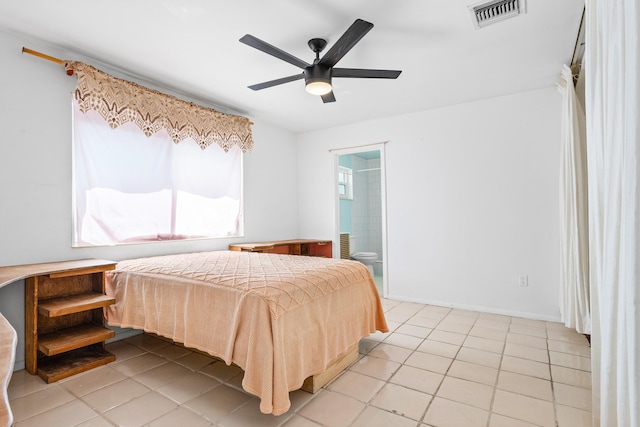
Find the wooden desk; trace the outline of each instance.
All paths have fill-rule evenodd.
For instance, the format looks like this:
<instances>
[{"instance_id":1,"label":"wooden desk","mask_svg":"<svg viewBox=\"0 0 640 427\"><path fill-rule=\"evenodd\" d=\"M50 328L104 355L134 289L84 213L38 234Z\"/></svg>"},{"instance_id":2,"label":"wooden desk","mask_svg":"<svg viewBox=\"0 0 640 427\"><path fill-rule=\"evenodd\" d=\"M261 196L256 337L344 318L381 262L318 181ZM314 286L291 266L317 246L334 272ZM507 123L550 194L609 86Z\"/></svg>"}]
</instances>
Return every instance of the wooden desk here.
<instances>
[{"instance_id":1,"label":"wooden desk","mask_svg":"<svg viewBox=\"0 0 640 427\"><path fill-rule=\"evenodd\" d=\"M35 276L74 270L93 267L99 269L103 266L116 266L113 261L94 259L81 260L57 262L19 265L13 266L8 266L0 267L0 287L5 286L15 281Z\"/></svg>"},{"instance_id":2,"label":"wooden desk","mask_svg":"<svg viewBox=\"0 0 640 427\"><path fill-rule=\"evenodd\" d=\"M229 250L236 251L244 251L296 255L325 257L332 258L332 240L294 239L292 240L284 240L252 243L234 244L229 246Z\"/></svg>"}]
</instances>

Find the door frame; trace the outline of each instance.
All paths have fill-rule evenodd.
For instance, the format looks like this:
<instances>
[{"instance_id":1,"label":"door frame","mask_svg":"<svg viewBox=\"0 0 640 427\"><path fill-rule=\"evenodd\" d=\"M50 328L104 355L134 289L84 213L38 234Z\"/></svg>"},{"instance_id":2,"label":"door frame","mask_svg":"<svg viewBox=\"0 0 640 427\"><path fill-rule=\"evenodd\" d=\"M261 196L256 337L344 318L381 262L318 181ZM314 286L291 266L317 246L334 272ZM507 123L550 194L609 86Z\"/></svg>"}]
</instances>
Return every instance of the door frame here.
<instances>
[{"instance_id":1,"label":"door frame","mask_svg":"<svg viewBox=\"0 0 640 427\"><path fill-rule=\"evenodd\" d=\"M330 150L334 156L333 163L333 176L334 230L334 241L333 254L340 254L339 238L340 230L340 207L338 190L338 168L339 164L338 157L341 155L346 155L378 150L380 153L380 166L381 172L380 176L381 182L381 198L382 254L383 280L381 297L386 298L389 292L388 254L387 233L387 224L386 173L386 158L385 148L387 141L384 142Z\"/></svg>"}]
</instances>

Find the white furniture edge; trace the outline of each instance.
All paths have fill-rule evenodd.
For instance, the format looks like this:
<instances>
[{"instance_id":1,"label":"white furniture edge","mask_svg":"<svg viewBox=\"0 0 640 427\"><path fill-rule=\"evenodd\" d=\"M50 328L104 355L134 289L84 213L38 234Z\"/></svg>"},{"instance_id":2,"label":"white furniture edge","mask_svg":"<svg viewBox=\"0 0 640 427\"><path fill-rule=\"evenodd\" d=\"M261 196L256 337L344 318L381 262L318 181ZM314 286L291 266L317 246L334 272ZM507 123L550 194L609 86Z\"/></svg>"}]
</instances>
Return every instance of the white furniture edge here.
<instances>
[{"instance_id":1,"label":"white furniture edge","mask_svg":"<svg viewBox=\"0 0 640 427\"><path fill-rule=\"evenodd\" d=\"M8 387L13 371L15 361L17 342L17 334L15 330L0 312L0 330L2 330L2 338L0 338L0 371L1 377L0 395L2 399L0 402L0 422L6 421L6 427L12 426L13 421L13 415L10 407L8 395ZM11 331L11 344L7 345L8 341L6 332ZM7 350L9 354L6 354Z\"/></svg>"}]
</instances>

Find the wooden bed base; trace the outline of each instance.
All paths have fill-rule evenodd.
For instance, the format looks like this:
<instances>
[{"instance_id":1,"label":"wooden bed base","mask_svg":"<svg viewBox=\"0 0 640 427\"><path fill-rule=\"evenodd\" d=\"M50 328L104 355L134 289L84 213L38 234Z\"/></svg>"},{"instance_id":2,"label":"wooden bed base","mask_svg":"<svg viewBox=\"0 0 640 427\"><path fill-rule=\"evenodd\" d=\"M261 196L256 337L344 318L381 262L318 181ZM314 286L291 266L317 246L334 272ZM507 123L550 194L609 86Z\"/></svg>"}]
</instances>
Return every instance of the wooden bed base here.
<instances>
[{"instance_id":1,"label":"wooden bed base","mask_svg":"<svg viewBox=\"0 0 640 427\"><path fill-rule=\"evenodd\" d=\"M310 393L314 393L331 381L343 371L354 363L358 359L359 353L358 343L356 343L335 359L328 365L324 372L307 378L302 385L301 389Z\"/></svg>"},{"instance_id":2,"label":"wooden bed base","mask_svg":"<svg viewBox=\"0 0 640 427\"><path fill-rule=\"evenodd\" d=\"M350 347L331 362L323 372L306 378L300 389L313 394L337 377L340 373L353 364L359 358L359 349L358 342ZM182 347L187 348L192 351L208 356L220 361L222 360L203 351L184 346L183 344L150 332L143 333Z\"/></svg>"}]
</instances>

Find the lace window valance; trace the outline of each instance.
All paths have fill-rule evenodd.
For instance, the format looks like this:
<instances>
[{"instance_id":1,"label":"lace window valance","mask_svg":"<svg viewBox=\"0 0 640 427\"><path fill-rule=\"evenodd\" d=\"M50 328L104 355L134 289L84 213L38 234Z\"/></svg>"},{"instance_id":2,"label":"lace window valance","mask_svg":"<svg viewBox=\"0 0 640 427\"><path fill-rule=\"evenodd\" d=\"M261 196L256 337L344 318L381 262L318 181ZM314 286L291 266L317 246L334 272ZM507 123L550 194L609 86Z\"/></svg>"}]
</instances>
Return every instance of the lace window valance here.
<instances>
[{"instance_id":1,"label":"lace window valance","mask_svg":"<svg viewBox=\"0 0 640 427\"><path fill-rule=\"evenodd\" d=\"M90 65L75 61L68 61L64 63L66 70L76 72L78 80L74 95L82 112L96 110L113 129L127 122L134 122L148 137L164 128L176 144L190 137L204 149L215 142L227 152L233 145L238 145L243 152L250 151L253 146L251 123L248 118L221 113L213 109L203 107L151 89L117 78L98 70Z\"/></svg>"}]
</instances>

